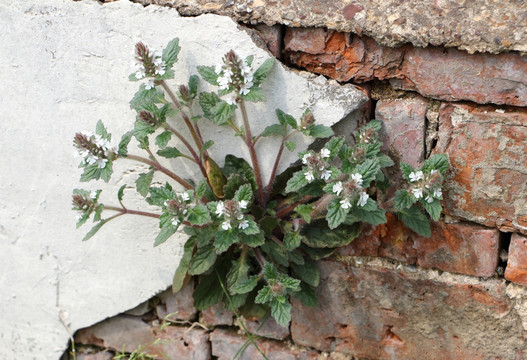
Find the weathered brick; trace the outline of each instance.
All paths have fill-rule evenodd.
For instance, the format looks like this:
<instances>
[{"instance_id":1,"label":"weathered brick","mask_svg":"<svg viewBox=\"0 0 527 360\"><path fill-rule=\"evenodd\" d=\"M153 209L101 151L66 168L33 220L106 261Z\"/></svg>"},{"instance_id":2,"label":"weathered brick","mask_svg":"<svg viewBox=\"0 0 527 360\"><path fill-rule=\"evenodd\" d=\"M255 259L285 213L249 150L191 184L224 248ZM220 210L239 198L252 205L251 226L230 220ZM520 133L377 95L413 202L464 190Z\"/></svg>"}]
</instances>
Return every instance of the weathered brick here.
<instances>
[{"instance_id":1,"label":"weathered brick","mask_svg":"<svg viewBox=\"0 0 527 360\"><path fill-rule=\"evenodd\" d=\"M264 24L258 24L254 28L262 39L271 53L277 58L280 59L282 56L283 39L282 32L283 34L282 26L280 25L269 26Z\"/></svg>"},{"instance_id":2,"label":"weathered brick","mask_svg":"<svg viewBox=\"0 0 527 360\"><path fill-rule=\"evenodd\" d=\"M313 360L318 359L319 354L315 351L292 346L287 343L272 340L254 339L259 348L269 359L292 360ZM221 329L216 329L211 333L210 338L212 345L212 355L218 357L218 360L229 360L234 359L235 355L245 343L247 339L246 337L230 331ZM258 351L251 343L237 359L245 360L264 359Z\"/></svg>"},{"instance_id":3,"label":"weathered brick","mask_svg":"<svg viewBox=\"0 0 527 360\"><path fill-rule=\"evenodd\" d=\"M261 319L250 319L248 320L244 319L244 324L250 333L260 336L280 340L282 340L286 338L290 335L289 328L279 325L274 318L270 317L265 320ZM262 322L265 321L265 323Z\"/></svg>"},{"instance_id":4,"label":"weathered brick","mask_svg":"<svg viewBox=\"0 0 527 360\"><path fill-rule=\"evenodd\" d=\"M200 321L207 326L228 325L232 325L233 321L234 313L231 311L226 309L220 302L206 309L201 312L201 317Z\"/></svg>"},{"instance_id":5,"label":"weathered brick","mask_svg":"<svg viewBox=\"0 0 527 360\"><path fill-rule=\"evenodd\" d=\"M363 233L348 246L339 250L340 255L367 256L377 256L389 258L411 264L416 264L424 268L432 268L450 272L476 276L488 277L493 276L498 264L499 240L499 234L498 230L467 223L448 224L441 221L431 223L432 234L430 238L419 236L407 228L393 214L387 214L387 223L376 227L364 226Z\"/></svg>"},{"instance_id":6,"label":"weathered brick","mask_svg":"<svg viewBox=\"0 0 527 360\"><path fill-rule=\"evenodd\" d=\"M527 285L527 237L517 234L513 234L511 237L511 242L509 248L508 258L507 265L505 272L505 278L513 282L524 285Z\"/></svg>"},{"instance_id":7,"label":"weathered brick","mask_svg":"<svg viewBox=\"0 0 527 360\"><path fill-rule=\"evenodd\" d=\"M138 348L157 358L210 360L210 345L208 341L208 333L201 329L191 329L182 327L168 326L163 328L145 323L140 318L124 315L119 315L87 328L79 330L75 336L75 343L95 345L116 351L132 352Z\"/></svg>"},{"instance_id":8,"label":"weathered brick","mask_svg":"<svg viewBox=\"0 0 527 360\"><path fill-rule=\"evenodd\" d=\"M416 91L425 96L441 100L468 100L483 104L489 103L527 106L527 58L515 53L503 54L471 54L451 48L435 47L417 48L406 45L396 48L383 47L367 36L362 37L330 30L288 28L285 35L284 48L285 59L296 65L341 81L365 82L375 79L391 79L392 85L401 89Z\"/></svg>"},{"instance_id":9,"label":"weathered brick","mask_svg":"<svg viewBox=\"0 0 527 360\"><path fill-rule=\"evenodd\" d=\"M295 343L316 348L322 351L337 351L350 354L358 358L373 359L425 359L429 360L472 359L522 359L527 352L527 344L524 340L526 334L521 322L522 318L507 295L505 281L496 279L481 281L476 278L431 271L406 272L387 262L376 261L358 265L351 260L348 264L331 260L319 262L321 280L317 291L319 304L317 309L305 307L299 301L293 300L291 332Z\"/></svg>"},{"instance_id":10,"label":"weathered brick","mask_svg":"<svg viewBox=\"0 0 527 360\"><path fill-rule=\"evenodd\" d=\"M101 352L91 353L86 353L80 352L76 354L76 360L112 360L114 355L110 352L106 351L99 351Z\"/></svg>"},{"instance_id":11,"label":"weathered brick","mask_svg":"<svg viewBox=\"0 0 527 360\"><path fill-rule=\"evenodd\" d=\"M515 108L498 109L490 106L476 106L465 104L447 104L442 104L439 110L439 140L434 152L449 154L452 169L444 187L444 212L450 215L507 231L527 232L527 110Z\"/></svg>"},{"instance_id":12,"label":"weathered brick","mask_svg":"<svg viewBox=\"0 0 527 360\"><path fill-rule=\"evenodd\" d=\"M193 296L192 296L194 288L193 282L191 281L178 292L174 294L170 288L157 296L160 302L156 307L158 318L162 320L170 314L174 314L169 319L192 320L196 317L197 311L194 306Z\"/></svg>"}]
</instances>

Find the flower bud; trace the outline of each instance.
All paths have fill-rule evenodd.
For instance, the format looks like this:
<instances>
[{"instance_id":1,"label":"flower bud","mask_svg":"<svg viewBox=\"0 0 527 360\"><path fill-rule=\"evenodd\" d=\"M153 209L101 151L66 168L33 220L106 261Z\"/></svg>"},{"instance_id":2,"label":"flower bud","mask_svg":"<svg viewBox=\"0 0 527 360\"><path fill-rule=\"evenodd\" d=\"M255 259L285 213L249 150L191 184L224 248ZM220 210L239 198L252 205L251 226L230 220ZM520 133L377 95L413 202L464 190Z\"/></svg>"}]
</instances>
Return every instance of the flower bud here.
<instances>
[{"instance_id":1,"label":"flower bud","mask_svg":"<svg viewBox=\"0 0 527 360\"><path fill-rule=\"evenodd\" d=\"M187 86L183 85L180 85L179 90L180 95L183 101L188 102L192 99L190 95L190 92Z\"/></svg>"},{"instance_id":2,"label":"flower bud","mask_svg":"<svg viewBox=\"0 0 527 360\"><path fill-rule=\"evenodd\" d=\"M145 110L140 110L138 114L138 119L143 122L151 126L158 126L159 124L159 122L153 114Z\"/></svg>"},{"instance_id":3,"label":"flower bud","mask_svg":"<svg viewBox=\"0 0 527 360\"><path fill-rule=\"evenodd\" d=\"M306 113L308 114L303 115L301 119L300 120L302 129L306 129L313 125L315 123L315 119L313 114L310 112Z\"/></svg>"}]
</instances>

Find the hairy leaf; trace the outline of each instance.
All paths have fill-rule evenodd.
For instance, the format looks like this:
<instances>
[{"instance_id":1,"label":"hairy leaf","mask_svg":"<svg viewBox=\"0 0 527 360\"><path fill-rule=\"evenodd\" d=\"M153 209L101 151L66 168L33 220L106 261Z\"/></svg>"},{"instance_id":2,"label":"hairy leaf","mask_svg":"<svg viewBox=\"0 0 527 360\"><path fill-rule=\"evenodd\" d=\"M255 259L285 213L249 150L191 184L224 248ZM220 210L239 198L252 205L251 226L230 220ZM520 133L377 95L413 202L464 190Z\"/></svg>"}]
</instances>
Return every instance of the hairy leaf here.
<instances>
[{"instance_id":1,"label":"hairy leaf","mask_svg":"<svg viewBox=\"0 0 527 360\"><path fill-rule=\"evenodd\" d=\"M137 191L140 194L145 198L148 194L150 185L153 179L154 174L153 170L146 173L144 173L140 174L136 181L136 185Z\"/></svg>"},{"instance_id":2,"label":"hairy leaf","mask_svg":"<svg viewBox=\"0 0 527 360\"><path fill-rule=\"evenodd\" d=\"M183 255L177 268L173 278L172 287L172 291L175 293L179 291L183 287L193 252L195 245L195 238L191 237L186 242L184 246L184 250Z\"/></svg>"},{"instance_id":3,"label":"hairy leaf","mask_svg":"<svg viewBox=\"0 0 527 360\"><path fill-rule=\"evenodd\" d=\"M418 234L427 237L431 237L431 232L429 220L427 218L417 207L412 207L408 209L400 210L397 214L398 218L403 221L405 225Z\"/></svg>"},{"instance_id":4,"label":"hairy leaf","mask_svg":"<svg viewBox=\"0 0 527 360\"><path fill-rule=\"evenodd\" d=\"M217 256L214 248L212 244L210 244L205 246L198 248L196 252L190 261L188 272L191 275L199 275L204 273L212 267L216 260Z\"/></svg>"}]
</instances>

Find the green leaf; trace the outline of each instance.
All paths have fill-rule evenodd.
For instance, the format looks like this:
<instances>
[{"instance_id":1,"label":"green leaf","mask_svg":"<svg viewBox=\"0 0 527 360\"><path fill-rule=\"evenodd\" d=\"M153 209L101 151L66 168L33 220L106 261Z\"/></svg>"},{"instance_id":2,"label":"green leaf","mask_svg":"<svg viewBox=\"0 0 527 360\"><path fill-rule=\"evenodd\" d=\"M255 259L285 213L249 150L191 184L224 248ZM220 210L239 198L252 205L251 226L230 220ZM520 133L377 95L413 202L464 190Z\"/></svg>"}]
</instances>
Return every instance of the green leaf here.
<instances>
[{"instance_id":1,"label":"green leaf","mask_svg":"<svg viewBox=\"0 0 527 360\"><path fill-rule=\"evenodd\" d=\"M260 278L260 277L256 275L248 278L242 281L240 281L235 285L230 287L230 292L233 294L243 294L251 292L257 285Z\"/></svg>"},{"instance_id":2,"label":"green leaf","mask_svg":"<svg viewBox=\"0 0 527 360\"><path fill-rule=\"evenodd\" d=\"M239 158L232 155L227 155L225 158L225 163L223 168L223 172L226 177L228 177L233 174L238 174L246 178L250 183L252 187L253 191L256 191L257 187L252 167L243 158Z\"/></svg>"},{"instance_id":3,"label":"green leaf","mask_svg":"<svg viewBox=\"0 0 527 360\"><path fill-rule=\"evenodd\" d=\"M220 302L223 296L223 291L221 285L218 280L217 275L214 271L210 274L202 277L199 283L196 287L193 294L194 302L194 307L198 310L203 310L215 304Z\"/></svg>"},{"instance_id":4,"label":"green leaf","mask_svg":"<svg viewBox=\"0 0 527 360\"><path fill-rule=\"evenodd\" d=\"M199 152L200 157L204 152L212 146L214 145L214 141L210 140L209 140L205 142Z\"/></svg>"},{"instance_id":5,"label":"green leaf","mask_svg":"<svg viewBox=\"0 0 527 360\"><path fill-rule=\"evenodd\" d=\"M406 163L402 162L401 161L400 168L401 170L405 179L408 181L410 181L410 176L409 178L410 173L414 172L414 170L412 166Z\"/></svg>"},{"instance_id":6,"label":"green leaf","mask_svg":"<svg viewBox=\"0 0 527 360\"><path fill-rule=\"evenodd\" d=\"M184 154L180 152L177 148L173 147L164 147L166 148L157 151L157 154L163 157L168 158L175 158L183 156Z\"/></svg>"},{"instance_id":7,"label":"green leaf","mask_svg":"<svg viewBox=\"0 0 527 360\"><path fill-rule=\"evenodd\" d=\"M166 67L169 68L177 61L177 57L181 48L180 48L179 44L179 40L178 38L174 38L174 39L170 41L164 49L162 55L162 60L166 63Z\"/></svg>"},{"instance_id":8,"label":"green leaf","mask_svg":"<svg viewBox=\"0 0 527 360\"><path fill-rule=\"evenodd\" d=\"M281 246L274 242L268 242L261 246L262 250L267 254L278 264L287 267L289 266L289 258L287 254Z\"/></svg>"},{"instance_id":9,"label":"green leaf","mask_svg":"<svg viewBox=\"0 0 527 360\"><path fill-rule=\"evenodd\" d=\"M296 119L292 116L286 113L279 109L276 109L275 111L278 119L281 125L287 125L291 126L291 128L295 129L298 127Z\"/></svg>"},{"instance_id":10,"label":"green leaf","mask_svg":"<svg viewBox=\"0 0 527 360\"><path fill-rule=\"evenodd\" d=\"M139 91L135 94L133 98L130 102L130 107L138 111L143 109L144 107L152 104L153 103L162 103L165 101L164 97L164 93L160 90L156 88L146 90L144 83L140 87Z\"/></svg>"},{"instance_id":11,"label":"green leaf","mask_svg":"<svg viewBox=\"0 0 527 360\"><path fill-rule=\"evenodd\" d=\"M334 134L333 130L329 127L322 125L315 125L310 128L309 132L309 136L311 136L315 138L326 138L334 135Z\"/></svg>"},{"instance_id":12,"label":"green leaf","mask_svg":"<svg viewBox=\"0 0 527 360\"><path fill-rule=\"evenodd\" d=\"M170 131L164 131L156 137L155 142L156 145L161 149L165 148L168 142L170 141L172 134Z\"/></svg>"},{"instance_id":13,"label":"green leaf","mask_svg":"<svg viewBox=\"0 0 527 360\"><path fill-rule=\"evenodd\" d=\"M134 135L139 142L143 142L147 141L148 136L154 133L156 129L153 127L141 121L137 120L134 125L134 127L133 131Z\"/></svg>"},{"instance_id":14,"label":"green leaf","mask_svg":"<svg viewBox=\"0 0 527 360\"><path fill-rule=\"evenodd\" d=\"M261 231L256 222L249 218L246 218L248 219L244 219L247 221L248 227L244 229L240 229L239 231L244 234L247 235L255 235L260 233Z\"/></svg>"},{"instance_id":15,"label":"green leaf","mask_svg":"<svg viewBox=\"0 0 527 360\"><path fill-rule=\"evenodd\" d=\"M215 124L220 126L225 124L232 117L234 113L235 105L230 105L222 100L217 103L210 109L211 119Z\"/></svg>"},{"instance_id":16,"label":"green leaf","mask_svg":"<svg viewBox=\"0 0 527 360\"><path fill-rule=\"evenodd\" d=\"M180 261L173 278L172 286L172 290L174 293L179 291L183 286L191 260L195 245L195 238L190 237L186 242L184 246L184 250L183 255Z\"/></svg>"},{"instance_id":17,"label":"green leaf","mask_svg":"<svg viewBox=\"0 0 527 360\"><path fill-rule=\"evenodd\" d=\"M314 289L310 286L305 283L301 283L301 289L297 292L293 293L293 296L300 300L305 306L312 307L317 307L318 303L316 293Z\"/></svg>"},{"instance_id":18,"label":"green leaf","mask_svg":"<svg viewBox=\"0 0 527 360\"><path fill-rule=\"evenodd\" d=\"M250 235L246 235L242 233L240 235L240 243L245 244L251 247L257 247L263 245L265 242L265 240L263 232L259 232L258 234Z\"/></svg>"},{"instance_id":19,"label":"green leaf","mask_svg":"<svg viewBox=\"0 0 527 360\"><path fill-rule=\"evenodd\" d=\"M284 235L283 243L285 250L290 251L294 250L295 249L300 246L302 238L300 234L296 232L291 232Z\"/></svg>"},{"instance_id":20,"label":"green leaf","mask_svg":"<svg viewBox=\"0 0 527 360\"><path fill-rule=\"evenodd\" d=\"M286 134L286 129L284 125L278 124L273 124L268 126L267 126L260 135L260 136L264 137L273 136L285 136Z\"/></svg>"},{"instance_id":21,"label":"green leaf","mask_svg":"<svg viewBox=\"0 0 527 360\"><path fill-rule=\"evenodd\" d=\"M215 70L213 66L198 66L197 69L202 78L209 83L216 86L220 85L217 83L218 75L215 71Z\"/></svg>"},{"instance_id":22,"label":"green leaf","mask_svg":"<svg viewBox=\"0 0 527 360\"><path fill-rule=\"evenodd\" d=\"M224 195L226 199L232 199L237 190L241 187L240 186L247 183L247 180L240 175L238 174L233 174L228 177L227 182L223 189Z\"/></svg>"},{"instance_id":23,"label":"green leaf","mask_svg":"<svg viewBox=\"0 0 527 360\"><path fill-rule=\"evenodd\" d=\"M157 236L154 243L154 247L156 247L162 244L168 240L177 230L178 226L174 226L170 225L163 228L161 230Z\"/></svg>"},{"instance_id":24,"label":"green leaf","mask_svg":"<svg viewBox=\"0 0 527 360\"><path fill-rule=\"evenodd\" d=\"M99 168L97 164L89 165L85 166L84 169L83 174L81 174L80 181L85 182L92 180L97 180L101 179L106 182L109 182L112 172L113 172L112 167L112 161L109 159L104 168Z\"/></svg>"},{"instance_id":25,"label":"green leaf","mask_svg":"<svg viewBox=\"0 0 527 360\"><path fill-rule=\"evenodd\" d=\"M133 135L133 131L129 131L123 135L120 142L118 146L118 155L125 157L127 156L127 148L130 142Z\"/></svg>"},{"instance_id":26,"label":"green leaf","mask_svg":"<svg viewBox=\"0 0 527 360\"><path fill-rule=\"evenodd\" d=\"M384 193L389 188L390 184L389 178L386 176L382 170L381 171L380 169L376 175L375 181L375 185L380 191Z\"/></svg>"},{"instance_id":27,"label":"green leaf","mask_svg":"<svg viewBox=\"0 0 527 360\"><path fill-rule=\"evenodd\" d=\"M313 210L313 206L309 204L301 204L296 207L295 210L302 218L307 223L309 224L311 221L311 217L310 215Z\"/></svg>"},{"instance_id":28,"label":"green leaf","mask_svg":"<svg viewBox=\"0 0 527 360\"><path fill-rule=\"evenodd\" d=\"M320 276L319 271L315 263L311 260L307 260L303 265L297 265L293 264L292 266L296 273L302 281L314 287L318 286L320 280Z\"/></svg>"},{"instance_id":29,"label":"green leaf","mask_svg":"<svg viewBox=\"0 0 527 360\"><path fill-rule=\"evenodd\" d=\"M109 139L110 136L109 135L101 120L99 120L96 125L96 128L95 133L105 139Z\"/></svg>"},{"instance_id":30,"label":"green leaf","mask_svg":"<svg viewBox=\"0 0 527 360\"><path fill-rule=\"evenodd\" d=\"M119 189L117 195L119 203L120 202L123 200L124 193L124 189L125 189L127 185L126 184L122 185Z\"/></svg>"},{"instance_id":31,"label":"green leaf","mask_svg":"<svg viewBox=\"0 0 527 360\"><path fill-rule=\"evenodd\" d=\"M240 95L241 97L247 101L256 102L260 102L265 101L265 95L262 89L256 85L248 89L250 90L248 94L244 95Z\"/></svg>"},{"instance_id":32,"label":"green leaf","mask_svg":"<svg viewBox=\"0 0 527 360\"><path fill-rule=\"evenodd\" d=\"M328 229L323 222L319 221L310 226L306 226L302 229L301 234L303 237L303 242L307 245L314 248L333 248L347 245L359 235L360 231L360 225L358 224L348 225L344 224L333 230Z\"/></svg>"},{"instance_id":33,"label":"green leaf","mask_svg":"<svg viewBox=\"0 0 527 360\"><path fill-rule=\"evenodd\" d=\"M374 130L379 131L382 129L382 121L380 120L371 120L369 123L364 126L364 128L373 128Z\"/></svg>"},{"instance_id":34,"label":"green leaf","mask_svg":"<svg viewBox=\"0 0 527 360\"><path fill-rule=\"evenodd\" d=\"M394 198L394 204L396 209L399 210L403 210L409 208L417 201L415 197L411 194L405 190L397 190L397 191Z\"/></svg>"},{"instance_id":35,"label":"green leaf","mask_svg":"<svg viewBox=\"0 0 527 360\"><path fill-rule=\"evenodd\" d=\"M214 245L216 248L216 252L219 254L224 252L227 251L230 246L235 243L239 241L239 238L237 232L233 229L225 231L218 231L216 234Z\"/></svg>"},{"instance_id":36,"label":"green leaf","mask_svg":"<svg viewBox=\"0 0 527 360\"><path fill-rule=\"evenodd\" d=\"M380 168L378 158L373 159L368 159L363 162L356 167L355 171L361 174L363 182L362 185L366 189L372 181L376 178L376 175Z\"/></svg>"},{"instance_id":37,"label":"green leaf","mask_svg":"<svg viewBox=\"0 0 527 360\"><path fill-rule=\"evenodd\" d=\"M204 273L212 267L216 260L217 256L214 248L212 244L210 244L205 246L198 248L196 252L190 261L188 272L191 275L199 275Z\"/></svg>"},{"instance_id":38,"label":"green leaf","mask_svg":"<svg viewBox=\"0 0 527 360\"><path fill-rule=\"evenodd\" d=\"M278 324L284 327L288 325L291 319L291 306L288 300L284 297L284 301L281 301L277 298L273 298L271 301L271 314L275 319Z\"/></svg>"},{"instance_id":39,"label":"green leaf","mask_svg":"<svg viewBox=\"0 0 527 360\"><path fill-rule=\"evenodd\" d=\"M243 184L245 185L241 185L234 195L234 199L238 201L239 202L243 200L247 202L249 206L250 203L251 205L253 193L250 185L248 184Z\"/></svg>"},{"instance_id":40,"label":"green leaf","mask_svg":"<svg viewBox=\"0 0 527 360\"><path fill-rule=\"evenodd\" d=\"M254 301L257 304L262 304L270 302L274 297L274 295L270 287L269 286L265 286L261 289L260 289Z\"/></svg>"},{"instance_id":41,"label":"green leaf","mask_svg":"<svg viewBox=\"0 0 527 360\"><path fill-rule=\"evenodd\" d=\"M382 168L386 167L390 167L394 165L394 163L392 159L388 156L384 154L380 154L377 158L378 158L379 164L380 167Z\"/></svg>"},{"instance_id":42,"label":"green leaf","mask_svg":"<svg viewBox=\"0 0 527 360\"><path fill-rule=\"evenodd\" d=\"M150 195L151 196L146 199L150 205L155 205L160 207L163 206L164 202L171 199L175 199L176 198L176 194L172 189L167 187L168 186L161 187L150 187L149 191Z\"/></svg>"},{"instance_id":43,"label":"green leaf","mask_svg":"<svg viewBox=\"0 0 527 360\"><path fill-rule=\"evenodd\" d=\"M344 137L340 136L341 137L334 137L332 138L326 143L325 148L327 148L330 152L330 159L334 158L338 153L340 149L344 143L345 142Z\"/></svg>"},{"instance_id":44,"label":"green leaf","mask_svg":"<svg viewBox=\"0 0 527 360\"><path fill-rule=\"evenodd\" d=\"M304 257L301 252L297 249L293 250L288 253L289 261L295 264L302 265L305 263Z\"/></svg>"},{"instance_id":45,"label":"green leaf","mask_svg":"<svg viewBox=\"0 0 527 360\"><path fill-rule=\"evenodd\" d=\"M352 214L355 217L363 221L373 225L378 225L383 224L387 222L385 211L377 206L376 205L376 209L369 211L359 207L354 207Z\"/></svg>"},{"instance_id":46,"label":"green leaf","mask_svg":"<svg viewBox=\"0 0 527 360\"><path fill-rule=\"evenodd\" d=\"M195 225L200 226L204 225L210 222L211 218L208 210L206 206L202 204L199 204L194 207L195 208L189 209L189 213L188 218L187 218L191 225Z\"/></svg>"},{"instance_id":47,"label":"green leaf","mask_svg":"<svg viewBox=\"0 0 527 360\"><path fill-rule=\"evenodd\" d=\"M185 233L192 236L195 240L198 247L200 247L208 245L214 237L216 233L216 229L210 226L198 228L198 227L187 226L183 229Z\"/></svg>"},{"instance_id":48,"label":"green leaf","mask_svg":"<svg viewBox=\"0 0 527 360\"><path fill-rule=\"evenodd\" d=\"M297 279L285 275L279 277L279 281L285 288L289 292L295 292L299 290L301 281Z\"/></svg>"},{"instance_id":49,"label":"green leaf","mask_svg":"<svg viewBox=\"0 0 527 360\"><path fill-rule=\"evenodd\" d=\"M197 90L199 81L199 77L196 75L190 75L188 83L189 93L191 97L191 98L195 98L197 94Z\"/></svg>"},{"instance_id":50,"label":"green leaf","mask_svg":"<svg viewBox=\"0 0 527 360\"><path fill-rule=\"evenodd\" d=\"M303 245L302 248L309 256L311 259L316 260L320 260L326 258L330 256L334 253L336 249L334 248L312 248L308 246Z\"/></svg>"},{"instance_id":51,"label":"green leaf","mask_svg":"<svg viewBox=\"0 0 527 360\"><path fill-rule=\"evenodd\" d=\"M246 258L240 258L232 261L232 266L230 270L227 275L227 286L232 294L232 289L236 287L241 284L248 279L248 273L250 268L245 259Z\"/></svg>"},{"instance_id":52,"label":"green leaf","mask_svg":"<svg viewBox=\"0 0 527 360\"><path fill-rule=\"evenodd\" d=\"M209 119L212 119L212 114L211 110L215 105L221 101L221 100L216 94L211 92L211 93L202 92L200 95L199 99L199 103L202 109L204 116Z\"/></svg>"},{"instance_id":53,"label":"green leaf","mask_svg":"<svg viewBox=\"0 0 527 360\"><path fill-rule=\"evenodd\" d=\"M196 189L196 197L199 201L200 200L204 198L209 201L217 200L216 199L216 198L210 187L205 179L203 179L198 185Z\"/></svg>"},{"instance_id":54,"label":"green leaf","mask_svg":"<svg viewBox=\"0 0 527 360\"><path fill-rule=\"evenodd\" d=\"M430 237L431 235L430 223L426 216L416 207L412 207L408 209L400 210L397 214L398 218L407 226L412 230L418 234L426 237Z\"/></svg>"},{"instance_id":55,"label":"green leaf","mask_svg":"<svg viewBox=\"0 0 527 360\"><path fill-rule=\"evenodd\" d=\"M438 221L440 217L442 209L442 207L440 203L436 198L432 203L429 203L425 200L421 201L421 203L430 216L434 221Z\"/></svg>"},{"instance_id":56,"label":"green leaf","mask_svg":"<svg viewBox=\"0 0 527 360\"><path fill-rule=\"evenodd\" d=\"M296 147L296 143L293 141L286 141L285 144L286 148L290 151L292 152L294 151Z\"/></svg>"},{"instance_id":57,"label":"green leaf","mask_svg":"<svg viewBox=\"0 0 527 360\"><path fill-rule=\"evenodd\" d=\"M136 181L136 186L138 194L139 193L144 197L148 196L149 188L153 179L154 174L153 170L146 173L144 173L140 174Z\"/></svg>"},{"instance_id":58,"label":"green leaf","mask_svg":"<svg viewBox=\"0 0 527 360\"><path fill-rule=\"evenodd\" d=\"M287 193L292 192L294 192L305 186L309 183L306 179L305 175L305 171L304 169L294 173L292 177L288 180L285 190Z\"/></svg>"},{"instance_id":59,"label":"green leaf","mask_svg":"<svg viewBox=\"0 0 527 360\"><path fill-rule=\"evenodd\" d=\"M253 77L253 82L256 86L257 85L261 84L266 78L268 73L272 67L274 63L274 59L273 58L269 58L254 72Z\"/></svg>"},{"instance_id":60,"label":"green leaf","mask_svg":"<svg viewBox=\"0 0 527 360\"><path fill-rule=\"evenodd\" d=\"M335 198L331 200L328 206L327 211L326 219L328 223L329 229L334 229L338 226L343 223L346 218L347 212L350 210L343 209L340 203L340 198Z\"/></svg>"},{"instance_id":61,"label":"green leaf","mask_svg":"<svg viewBox=\"0 0 527 360\"><path fill-rule=\"evenodd\" d=\"M108 220L107 219L99 221L95 226L94 225L91 229L85 236L82 240L82 241L86 241L95 235L99 230Z\"/></svg>"},{"instance_id":62,"label":"green leaf","mask_svg":"<svg viewBox=\"0 0 527 360\"><path fill-rule=\"evenodd\" d=\"M425 160L422 170L425 173L429 173L433 170L438 170L444 177L446 173L450 166L448 156L445 154L434 154L429 159Z\"/></svg>"},{"instance_id":63,"label":"green leaf","mask_svg":"<svg viewBox=\"0 0 527 360\"><path fill-rule=\"evenodd\" d=\"M265 216L258 223L260 228L266 235L270 236L274 230L278 225L278 221L276 217Z\"/></svg>"}]
</instances>

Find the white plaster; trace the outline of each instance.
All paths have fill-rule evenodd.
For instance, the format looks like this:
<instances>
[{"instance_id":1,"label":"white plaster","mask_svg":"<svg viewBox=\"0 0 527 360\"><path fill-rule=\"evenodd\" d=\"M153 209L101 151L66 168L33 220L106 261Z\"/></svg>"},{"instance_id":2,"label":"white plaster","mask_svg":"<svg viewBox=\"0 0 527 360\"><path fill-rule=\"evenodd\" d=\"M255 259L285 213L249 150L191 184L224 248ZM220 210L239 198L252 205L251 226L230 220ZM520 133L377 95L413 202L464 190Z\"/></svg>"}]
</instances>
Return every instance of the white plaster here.
<instances>
[{"instance_id":1,"label":"white plaster","mask_svg":"<svg viewBox=\"0 0 527 360\"><path fill-rule=\"evenodd\" d=\"M150 6L146 8L124 0L104 5L92 1L74 2L70 0L1 0L0 5L0 91L0 308L2 312L0 323L0 359L58 359L67 346L68 333L59 320L61 311L72 332L134 307L169 286L181 252L182 236L175 236L159 248L151 248L158 223L147 218L126 216L106 226L89 242L80 242L89 225L75 230L75 215L70 209L71 190L76 187L102 188L104 202L111 203L115 198L116 189L125 183L131 185L143 168L121 161L116 162L114 176L109 184L79 184L78 159L73 158L72 137L77 130L93 130L97 120L102 119L116 140L131 127L135 116L127 104L138 85L127 81L135 42L141 40L159 49L175 36L180 37L182 49L178 66L185 72L195 73L195 64L214 65L225 51L234 48L242 57L254 53L256 65L261 63L270 55L255 46L248 35L229 19L211 15L194 18L180 18L175 10ZM351 86L317 85L276 65L266 87L280 90L270 97L272 114L276 106L298 117L306 105L312 106L316 119L327 125L331 125L358 107L365 97ZM214 136L217 146L212 149L213 154L231 152L247 155L236 142ZM271 121L261 113L269 110L262 103L249 110L258 116L255 134ZM144 206L130 189L124 197L130 208ZM273 153L267 152L261 156L268 174ZM204 136L223 135L224 131L208 126ZM172 165L181 166L176 160Z\"/></svg>"}]
</instances>

